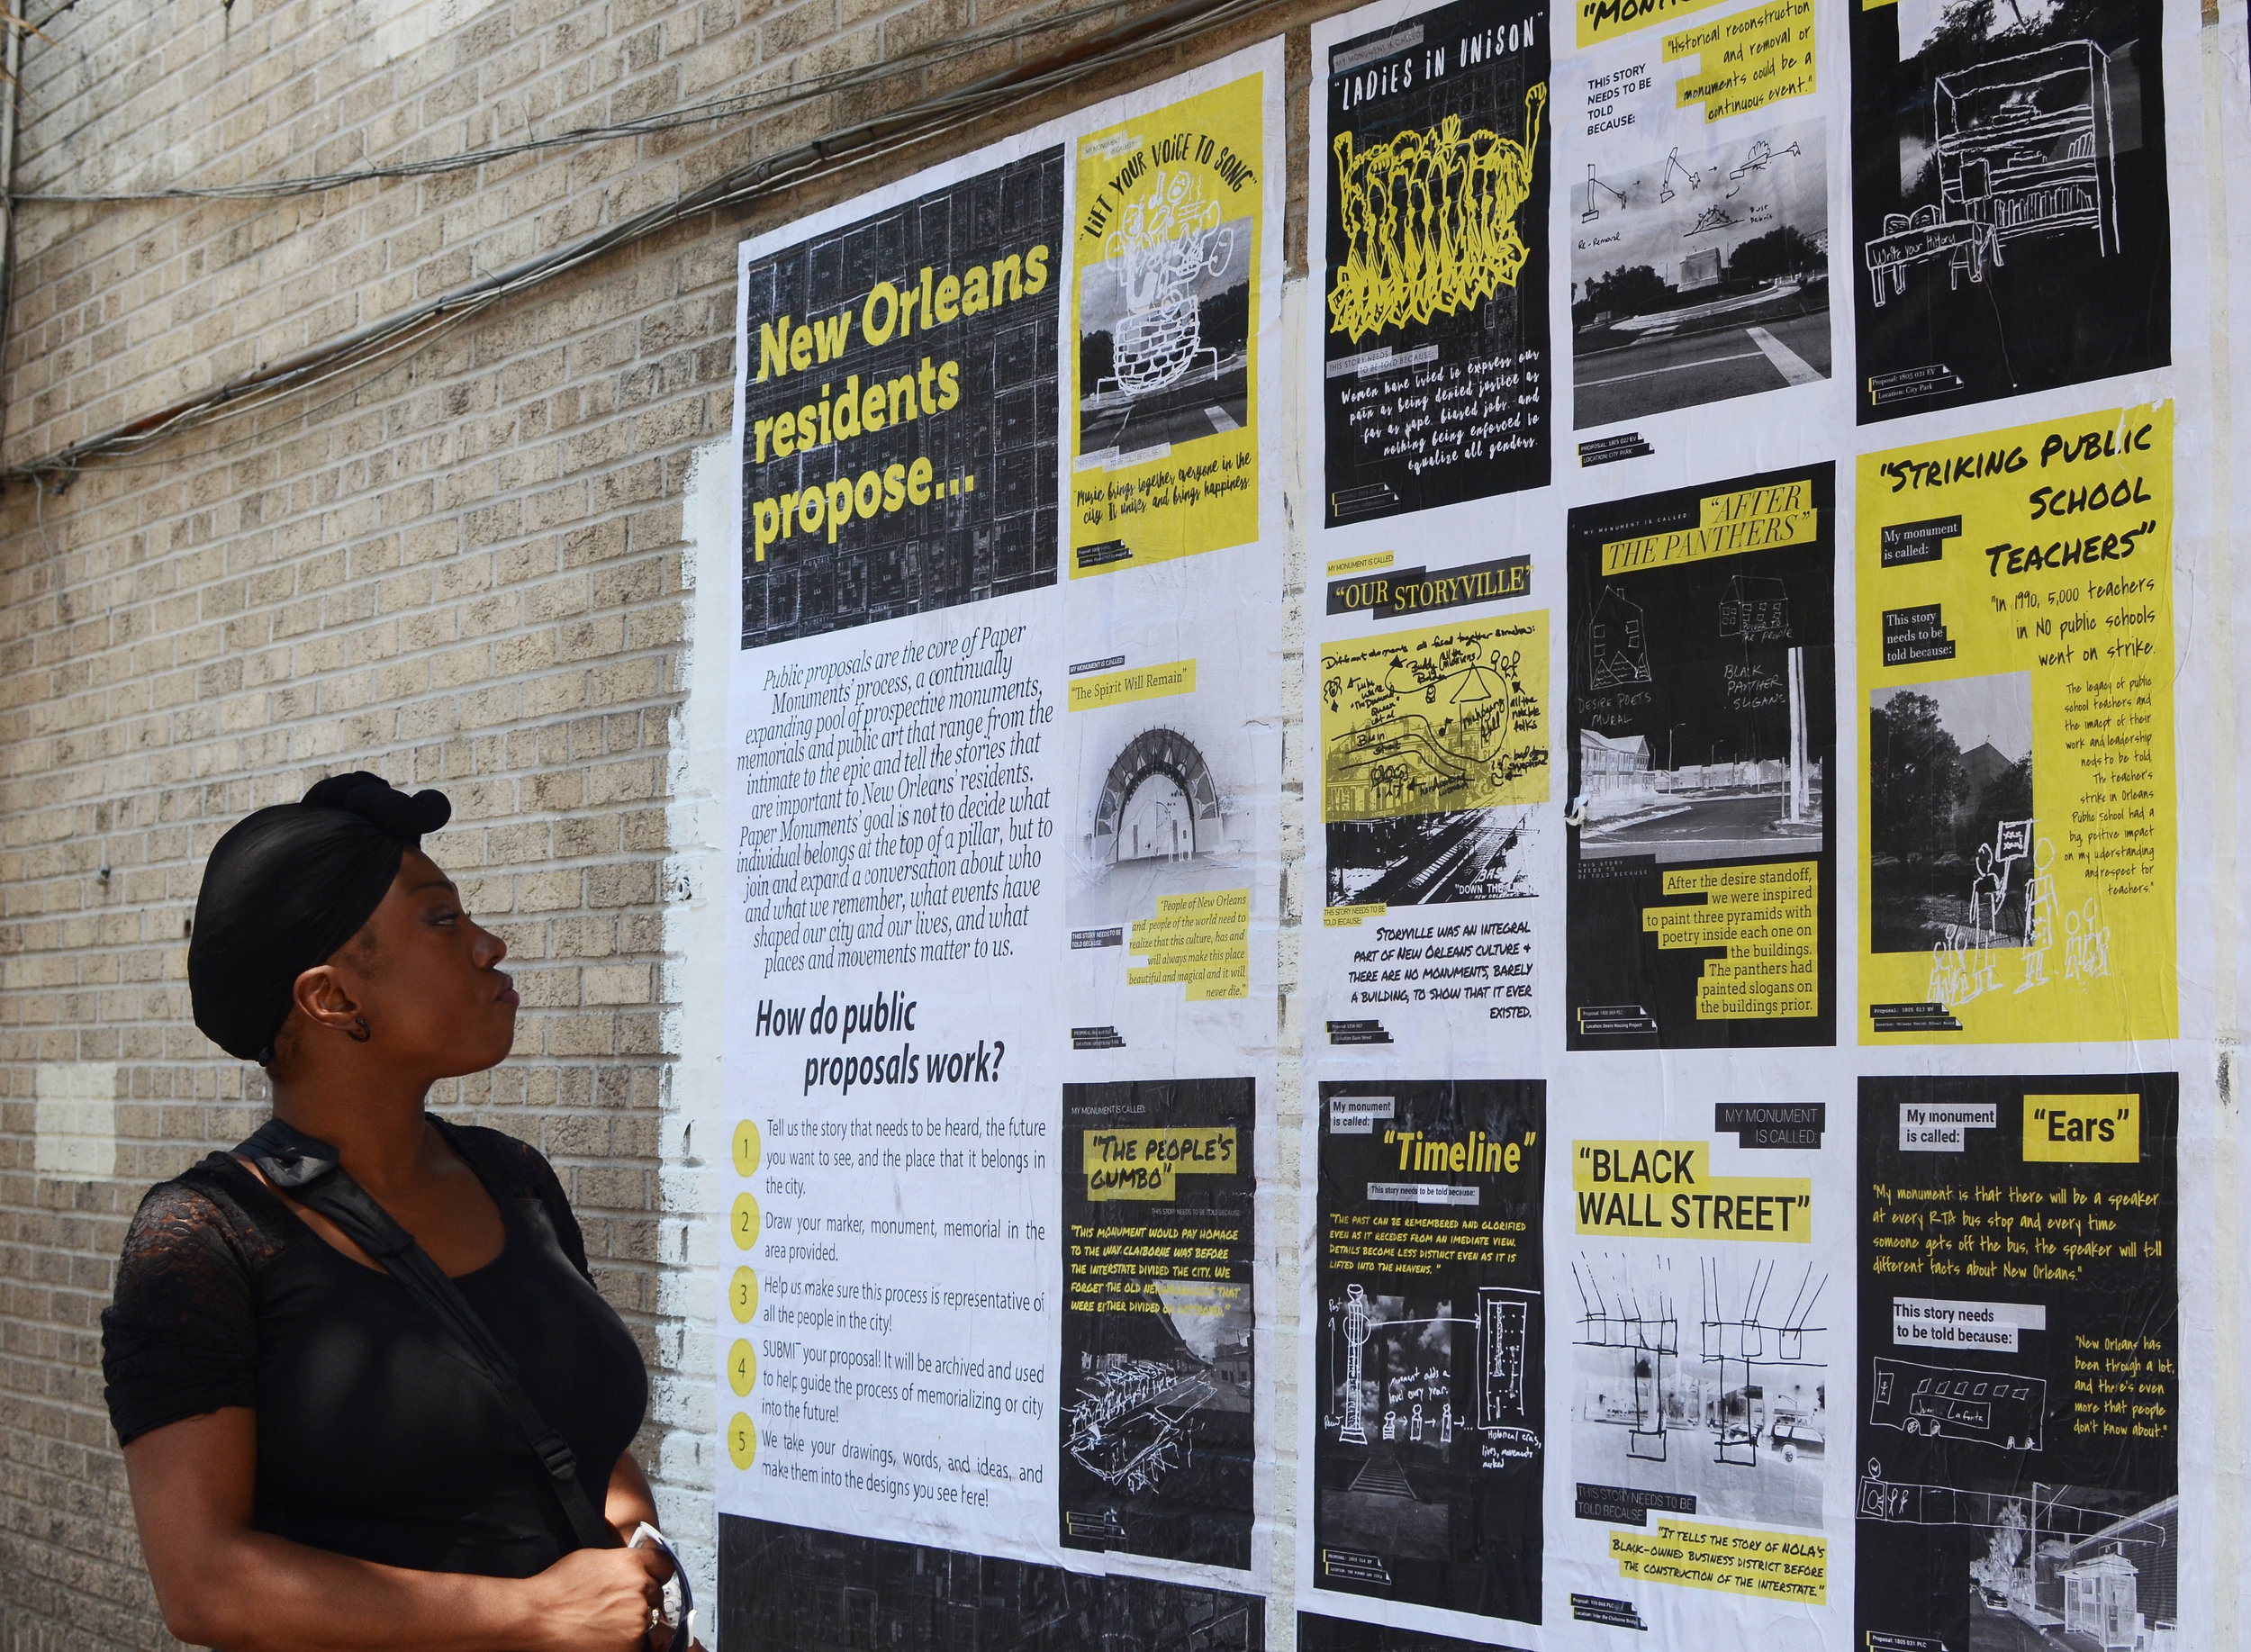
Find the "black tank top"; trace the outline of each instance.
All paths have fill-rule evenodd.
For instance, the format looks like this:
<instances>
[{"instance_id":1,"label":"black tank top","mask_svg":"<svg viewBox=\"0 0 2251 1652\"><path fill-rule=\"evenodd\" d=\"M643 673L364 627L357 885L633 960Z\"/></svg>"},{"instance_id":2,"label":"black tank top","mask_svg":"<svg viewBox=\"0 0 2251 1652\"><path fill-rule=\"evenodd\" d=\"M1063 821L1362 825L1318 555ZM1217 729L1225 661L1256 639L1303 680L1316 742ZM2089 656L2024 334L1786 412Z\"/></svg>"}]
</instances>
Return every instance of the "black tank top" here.
<instances>
[{"instance_id":1,"label":"black tank top","mask_svg":"<svg viewBox=\"0 0 2251 1652\"><path fill-rule=\"evenodd\" d=\"M396 1281L338 1253L231 1155L214 1154L146 1196L127 1235L113 1304L103 1315L107 1403L121 1441L226 1406L257 1410L256 1529L311 1546L405 1568L513 1577L533 1575L575 1546L546 1472L490 1386ZM493 1130L436 1124L499 1205L507 1237L497 1259L454 1281L520 1366L523 1388L539 1413L572 1446L588 1496L599 1510L614 1465L640 1427L648 1392L644 1363L630 1332L590 1281L580 1231L552 1169L537 1151Z\"/></svg>"}]
</instances>

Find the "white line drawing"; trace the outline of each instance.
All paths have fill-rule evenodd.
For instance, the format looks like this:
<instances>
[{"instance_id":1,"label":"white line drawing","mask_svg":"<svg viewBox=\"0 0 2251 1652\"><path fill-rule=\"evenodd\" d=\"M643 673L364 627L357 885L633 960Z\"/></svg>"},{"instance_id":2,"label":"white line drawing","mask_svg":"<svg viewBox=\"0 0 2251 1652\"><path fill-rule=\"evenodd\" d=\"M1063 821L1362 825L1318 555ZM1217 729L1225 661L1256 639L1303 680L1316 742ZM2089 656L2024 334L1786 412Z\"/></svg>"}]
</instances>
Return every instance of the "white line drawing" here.
<instances>
[{"instance_id":1,"label":"white line drawing","mask_svg":"<svg viewBox=\"0 0 2251 1652\"><path fill-rule=\"evenodd\" d=\"M1596 222L1601 216L1596 191L1600 191L1611 197L1615 205L1623 207L1628 204L1628 194L1614 188L1598 179L1594 163L1589 162L1587 167L1587 206L1579 218L1582 222Z\"/></svg>"},{"instance_id":2,"label":"white line drawing","mask_svg":"<svg viewBox=\"0 0 2251 1652\"><path fill-rule=\"evenodd\" d=\"M2110 927L2103 923L2099 897L2090 894L2081 905L2060 909L2052 867L2057 854L2051 838L2034 835L2035 819L2001 822L1994 844L1979 844L1972 886L1972 922L1967 925L1948 925L1932 948L1928 1001L1944 1005L1949 1011L2002 988L1996 952L2019 947L2021 979L2011 996L2055 984L2047 961L2056 940L2059 909L2064 942L2063 981L2069 983L2109 977ZM2022 859L2034 868L2022 888L2023 931L2020 942L2002 926L2013 868Z\"/></svg>"},{"instance_id":3,"label":"white line drawing","mask_svg":"<svg viewBox=\"0 0 2251 1652\"><path fill-rule=\"evenodd\" d=\"M1944 260L1953 292L1965 275L1982 284L1988 264L2004 266L2007 243L2022 237L2082 230L2092 232L2102 257L2120 252L2115 177L2116 144L2108 57L2097 44L2083 39L1938 77L1931 85L1939 179L1939 200L1908 213L1887 213L1882 231L1863 247L1876 307L1904 290L1909 268Z\"/></svg>"},{"instance_id":4,"label":"white line drawing","mask_svg":"<svg viewBox=\"0 0 2251 1652\"><path fill-rule=\"evenodd\" d=\"M1776 1265L1767 1259L1754 1261L1740 1293L1728 1286L1719 1258L1699 1258L1700 1303L1695 1362L1717 1369L1717 1386L1681 1370L1680 1315L1659 1269L1658 1283L1637 1283L1623 1268L1605 1293L1591 1263L1572 1263L1582 1304L1576 1343L1622 1354L1620 1395L1614 1401L1606 1389L1591 1409L1582 1401L1582 1420L1628 1429L1628 1456L1657 1462L1668 1461L1671 1432L1691 1429L1709 1434L1716 1464L1749 1468L1758 1467L1760 1438L1793 1463L1801 1451L1825 1449L1825 1386L1810 1409L1769 1394L1768 1372L1787 1368L1813 1370L1826 1367L1806 1344L1828 1328L1809 1322L1827 1282L1808 1262L1785 1303L1776 1288Z\"/></svg>"},{"instance_id":5,"label":"white line drawing","mask_svg":"<svg viewBox=\"0 0 2251 1652\"><path fill-rule=\"evenodd\" d=\"M1192 1460L1194 1446L1188 1422L1191 1413L1217 1395L1216 1388L1198 1376L1179 1374L1169 1364L1136 1359L1093 1372L1069 1411L1070 1432L1065 1444L1072 1458L1107 1485L1121 1485L1131 1494L1153 1489Z\"/></svg>"},{"instance_id":6,"label":"white line drawing","mask_svg":"<svg viewBox=\"0 0 2251 1652\"><path fill-rule=\"evenodd\" d=\"M1098 798L1091 836L1091 854L1098 866L1146 859L1184 860L1212 853L1224 840L1225 799L1207 762L1194 743L1174 729L1159 726L1144 730L1126 745L1109 768Z\"/></svg>"},{"instance_id":7,"label":"white line drawing","mask_svg":"<svg viewBox=\"0 0 2251 1652\"><path fill-rule=\"evenodd\" d=\"M1596 691L1652 682L1644 610L1616 586L1606 585L1594 609L1588 627L1588 654L1589 689Z\"/></svg>"},{"instance_id":8,"label":"white line drawing","mask_svg":"<svg viewBox=\"0 0 2251 1652\"><path fill-rule=\"evenodd\" d=\"M2129 1513L2132 1500L2094 1486L2032 1480L2028 1492L1984 1490L1885 1480L1881 1459L1870 1458L1858 1488L1858 1518L1872 1524L1966 1529L1984 1533L1985 1546L1965 1567L1971 1597L1971 1644L2025 1644L2020 1631L1984 1629L1984 1621L2011 1618L2031 1630L2039 1644L2065 1645L2055 1630L2109 1652L2167 1652L2179 1644L2173 1610L2177 1594L2178 1497L2170 1495Z\"/></svg>"},{"instance_id":9,"label":"white line drawing","mask_svg":"<svg viewBox=\"0 0 2251 1652\"><path fill-rule=\"evenodd\" d=\"M1872 1359L1868 1419L1871 1426L1899 1430L1908 1434L2034 1452L2042 1451L2048 1389L2045 1379L1984 1368L1940 1367L1878 1355Z\"/></svg>"},{"instance_id":10,"label":"white line drawing","mask_svg":"<svg viewBox=\"0 0 2251 1652\"><path fill-rule=\"evenodd\" d=\"M1488 1440L1537 1447L1540 1436L1526 1393L1527 1372L1539 1357L1533 1340L1538 1291L1481 1286L1474 1318L1449 1312L1451 1298L1434 1304L1442 1312L1424 1316L1379 1317L1381 1306L1355 1281L1327 1304L1331 1411L1322 1421L1342 1445L1368 1446L1370 1416L1380 1405L1380 1442L1451 1444L1457 1430L1473 1428ZM1370 1376L1367 1349L1376 1332L1434 1327L1472 1327L1476 1338L1475 1393L1456 1396L1450 1370L1436 1362ZM1392 1453L1373 1454L1352 1489L1412 1497L1415 1495ZM1474 1400L1474 1422L1467 1408Z\"/></svg>"},{"instance_id":11,"label":"white line drawing","mask_svg":"<svg viewBox=\"0 0 2251 1652\"><path fill-rule=\"evenodd\" d=\"M1105 240L1105 257L1121 261L1127 311L1114 332L1114 375L1098 381L1095 396L1139 397L1167 387L1185 377L1200 357L1207 357L1211 376L1217 376L1217 352L1202 345L1196 284L1225 269L1234 253L1234 230L1222 222L1222 203L1204 197L1191 172L1183 168L1157 174L1149 189L1125 207L1119 226Z\"/></svg>"}]
</instances>

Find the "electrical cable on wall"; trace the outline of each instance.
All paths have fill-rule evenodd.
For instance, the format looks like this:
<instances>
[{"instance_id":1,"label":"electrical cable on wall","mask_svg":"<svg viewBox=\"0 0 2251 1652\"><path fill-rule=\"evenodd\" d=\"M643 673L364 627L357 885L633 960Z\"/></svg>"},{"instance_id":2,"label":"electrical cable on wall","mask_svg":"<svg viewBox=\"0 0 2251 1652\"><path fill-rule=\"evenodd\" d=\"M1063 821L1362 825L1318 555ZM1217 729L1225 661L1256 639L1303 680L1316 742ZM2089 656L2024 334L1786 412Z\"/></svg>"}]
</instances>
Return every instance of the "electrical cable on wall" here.
<instances>
[{"instance_id":1,"label":"electrical cable on wall","mask_svg":"<svg viewBox=\"0 0 2251 1652\"><path fill-rule=\"evenodd\" d=\"M688 218L763 197L875 160L909 146L968 130L977 121L1164 47L1173 46L1270 9L1280 0L1183 0L1127 22L1070 49L745 165L701 187L556 250L447 293L381 321L33 460L0 469L0 481L29 481L62 489L87 463L138 454L186 429L244 414L429 339L502 300L535 287L619 247L632 244Z\"/></svg>"}]
</instances>

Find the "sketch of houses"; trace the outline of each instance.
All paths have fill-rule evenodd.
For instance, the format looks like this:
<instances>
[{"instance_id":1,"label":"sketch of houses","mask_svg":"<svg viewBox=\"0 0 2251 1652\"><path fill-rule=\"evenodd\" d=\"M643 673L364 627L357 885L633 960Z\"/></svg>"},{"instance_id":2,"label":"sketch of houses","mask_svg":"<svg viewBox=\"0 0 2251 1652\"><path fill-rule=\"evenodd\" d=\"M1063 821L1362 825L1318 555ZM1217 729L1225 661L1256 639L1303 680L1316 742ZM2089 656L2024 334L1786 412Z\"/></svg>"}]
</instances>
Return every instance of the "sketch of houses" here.
<instances>
[{"instance_id":1,"label":"sketch of houses","mask_svg":"<svg viewBox=\"0 0 2251 1652\"><path fill-rule=\"evenodd\" d=\"M1864 247L1876 305L1905 290L1908 270L1918 264L1945 262L1952 289L1965 275L1982 284L1988 264L2005 265L2007 245L2022 237L2083 230L2093 234L2102 257L2120 252L2114 131L2108 57L2099 46L2083 39L1935 77L1931 94L1941 198L1907 213L1886 214L1882 233Z\"/></svg>"},{"instance_id":2,"label":"sketch of houses","mask_svg":"<svg viewBox=\"0 0 2251 1652\"><path fill-rule=\"evenodd\" d=\"M1788 640L1790 634L1789 602L1786 582L1776 578L1737 575L1731 578L1719 609L1720 636L1741 638L1746 645Z\"/></svg>"},{"instance_id":3,"label":"sketch of houses","mask_svg":"<svg viewBox=\"0 0 2251 1652\"><path fill-rule=\"evenodd\" d=\"M1615 587L1606 587L1596 606L1588 627L1589 688L1597 691L1651 682L1644 611Z\"/></svg>"}]
</instances>

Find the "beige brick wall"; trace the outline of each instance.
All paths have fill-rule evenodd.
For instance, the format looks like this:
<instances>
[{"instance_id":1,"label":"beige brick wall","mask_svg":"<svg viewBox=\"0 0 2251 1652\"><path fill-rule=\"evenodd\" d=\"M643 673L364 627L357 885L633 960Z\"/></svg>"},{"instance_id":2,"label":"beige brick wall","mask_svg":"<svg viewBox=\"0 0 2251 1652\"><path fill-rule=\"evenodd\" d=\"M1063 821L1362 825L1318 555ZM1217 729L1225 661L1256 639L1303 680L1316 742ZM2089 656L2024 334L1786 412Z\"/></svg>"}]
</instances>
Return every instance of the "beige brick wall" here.
<instances>
[{"instance_id":1,"label":"beige brick wall","mask_svg":"<svg viewBox=\"0 0 2251 1652\"><path fill-rule=\"evenodd\" d=\"M696 1197L685 1139L665 1134L690 958L680 956L682 736L694 600L683 519L694 456L728 431L733 248L745 233L946 152L941 145L758 209L694 221L500 305L419 349L40 492L17 484L0 496L0 1649L167 1647L142 1573L98 1373L98 1318L124 1226L143 1187L256 1124L260 1081L203 1041L187 1017L184 934L204 853L232 819L348 766L449 790L457 817L432 846L514 952L526 1004L514 1059L435 1101L533 1141L556 1161L582 1215L601 1286L636 1328L658 1382L640 1454L686 1523L708 1476L690 1238ZM233 0L232 5L77 0L25 46L18 190L38 195L228 184L438 157L750 93L773 94L1044 10L996 0ZM355 185L292 200L18 205L0 456L19 465L591 232L764 154L1059 45L1051 31L836 93L664 134L550 149L467 172ZM113 1085L113 1119L114 1174L89 1174L86 1131L41 1168L41 1084L69 1097ZM1338 6L1289 4L1193 49L1205 59ZM701 557L715 601L728 603L731 570L707 545ZM1132 82L1116 79L1012 117L1016 124ZM1295 131L1303 134L1303 29L1291 53ZM1182 68L1179 55L1138 65L1134 81Z\"/></svg>"}]
</instances>

